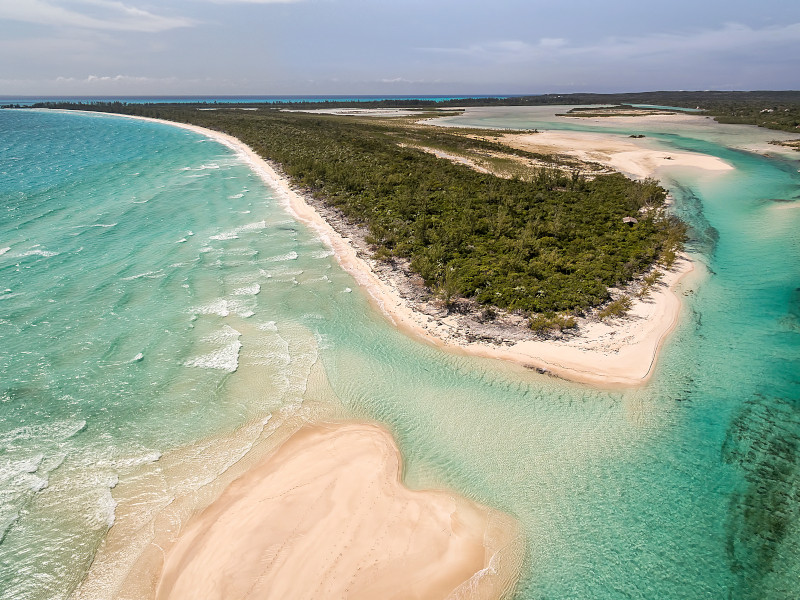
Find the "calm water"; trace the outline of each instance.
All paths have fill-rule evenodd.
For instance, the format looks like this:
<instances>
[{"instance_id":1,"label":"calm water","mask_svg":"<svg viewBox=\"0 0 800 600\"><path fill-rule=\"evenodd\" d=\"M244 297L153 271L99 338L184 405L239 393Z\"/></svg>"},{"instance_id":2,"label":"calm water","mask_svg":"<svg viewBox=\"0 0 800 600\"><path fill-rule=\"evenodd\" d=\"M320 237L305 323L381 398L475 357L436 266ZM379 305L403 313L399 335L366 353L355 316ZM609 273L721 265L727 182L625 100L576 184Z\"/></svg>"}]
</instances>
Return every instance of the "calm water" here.
<instances>
[{"instance_id":1,"label":"calm water","mask_svg":"<svg viewBox=\"0 0 800 600\"><path fill-rule=\"evenodd\" d=\"M614 393L554 380L488 361L447 355L395 332L367 303L321 242L289 218L266 187L227 149L199 136L168 126L99 115L1 111L0 121L0 349L0 589L2 598L67 598L77 590L110 525L136 531L130 552L109 557L80 590L82 597L107 597L147 534L141 526L178 497L199 497L287 417L322 404L342 415L380 420L393 430L408 461L406 479L412 486L446 486L515 515L523 525L528 549L518 598L793 598L800 587L800 224L798 160L744 152L735 148L777 137L753 128L688 125L666 132L646 131L653 142L715 154L736 165L736 172L711 176L691 170L664 173L676 199L676 210L693 226L692 250L700 268L683 286L684 318L668 344L650 386ZM459 122L470 125L588 128L603 126L560 120L540 109L469 111Z\"/></svg>"}]
</instances>

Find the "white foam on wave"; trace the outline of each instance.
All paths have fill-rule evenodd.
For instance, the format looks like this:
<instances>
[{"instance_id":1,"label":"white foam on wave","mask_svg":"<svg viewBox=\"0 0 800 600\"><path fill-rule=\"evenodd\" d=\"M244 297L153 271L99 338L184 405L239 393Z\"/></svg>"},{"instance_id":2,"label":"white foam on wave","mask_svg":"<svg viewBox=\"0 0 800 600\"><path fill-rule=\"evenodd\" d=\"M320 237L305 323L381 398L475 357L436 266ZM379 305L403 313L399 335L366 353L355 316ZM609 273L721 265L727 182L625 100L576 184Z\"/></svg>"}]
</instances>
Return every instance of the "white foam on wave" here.
<instances>
[{"instance_id":1,"label":"white foam on wave","mask_svg":"<svg viewBox=\"0 0 800 600\"><path fill-rule=\"evenodd\" d=\"M109 467L119 469L132 468L156 462L161 459L162 453L155 450L143 453L145 454L123 457L125 458L103 459L97 460L95 463L96 466L107 468Z\"/></svg>"},{"instance_id":2,"label":"white foam on wave","mask_svg":"<svg viewBox=\"0 0 800 600\"><path fill-rule=\"evenodd\" d=\"M11 250L11 247L2 247L4 248L0 248L0 256L4 255L6 253Z\"/></svg>"},{"instance_id":3,"label":"white foam on wave","mask_svg":"<svg viewBox=\"0 0 800 600\"><path fill-rule=\"evenodd\" d=\"M240 247L236 248L229 248L224 251L226 256L243 256L250 257L257 256L259 252L255 249L244 247Z\"/></svg>"},{"instance_id":4,"label":"white foam on wave","mask_svg":"<svg viewBox=\"0 0 800 600\"><path fill-rule=\"evenodd\" d=\"M185 366L192 367L218 369L232 373L238 369L238 361L239 355L242 345L238 339L213 352L193 358L186 362Z\"/></svg>"},{"instance_id":5,"label":"white foam on wave","mask_svg":"<svg viewBox=\"0 0 800 600\"><path fill-rule=\"evenodd\" d=\"M260 231L267 227L266 222L264 220L256 222L250 223L237 227L232 230L223 232L210 237L213 240L225 240L238 239L240 234L245 233Z\"/></svg>"},{"instance_id":6,"label":"white foam on wave","mask_svg":"<svg viewBox=\"0 0 800 600\"><path fill-rule=\"evenodd\" d=\"M299 257L298 253L294 251L290 251L290 252L267 259L270 262L282 262L286 261L295 260Z\"/></svg>"},{"instance_id":7,"label":"white foam on wave","mask_svg":"<svg viewBox=\"0 0 800 600\"><path fill-rule=\"evenodd\" d=\"M93 224L92 227L105 228L112 228L119 224L116 221L115 223L105 224Z\"/></svg>"},{"instance_id":8,"label":"white foam on wave","mask_svg":"<svg viewBox=\"0 0 800 600\"><path fill-rule=\"evenodd\" d=\"M267 321L269 322L259 323L257 326L258 329L264 331L277 332L278 330L277 326L275 321Z\"/></svg>"},{"instance_id":9,"label":"white foam on wave","mask_svg":"<svg viewBox=\"0 0 800 600\"><path fill-rule=\"evenodd\" d=\"M174 243L183 243L187 242L187 238L184 237L179 240L178 240Z\"/></svg>"},{"instance_id":10,"label":"white foam on wave","mask_svg":"<svg viewBox=\"0 0 800 600\"><path fill-rule=\"evenodd\" d=\"M4 433L0 434L0 446L8 450L14 449L16 443L31 440L35 440L40 443L49 441L62 442L72 437L86 428L87 424L86 420L79 420L77 421L62 421L44 424L23 426Z\"/></svg>"},{"instance_id":11,"label":"white foam on wave","mask_svg":"<svg viewBox=\"0 0 800 600\"><path fill-rule=\"evenodd\" d=\"M259 231L264 229L267 227L266 223L263 219L262 221L255 222L243 225L237 228L238 231L243 232Z\"/></svg>"},{"instance_id":12,"label":"white foam on wave","mask_svg":"<svg viewBox=\"0 0 800 600\"><path fill-rule=\"evenodd\" d=\"M244 193L238 193L240 194L235 194L228 197L228 199L239 199L243 197L244 195Z\"/></svg>"},{"instance_id":13,"label":"white foam on wave","mask_svg":"<svg viewBox=\"0 0 800 600\"><path fill-rule=\"evenodd\" d=\"M239 339L241 332L226 324L221 329L214 332L203 338L203 340L201 341L215 343L226 344Z\"/></svg>"},{"instance_id":14,"label":"white foam on wave","mask_svg":"<svg viewBox=\"0 0 800 600\"><path fill-rule=\"evenodd\" d=\"M125 277L121 279L124 281L130 281L142 278L153 279L161 278L165 276L164 272L160 270L158 271L150 271L131 276Z\"/></svg>"},{"instance_id":15,"label":"white foam on wave","mask_svg":"<svg viewBox=\"0 0 800 600\"><path fill-rule=\"evenodd\" d=\"M111 491L118 483L119 480L117 475L111 475L102 484L104 488L100 493L97 504L95 506L91 519L97 526L110 528L115 522L117 502L113 497Z\"/></svg>"},{"instance_id":16,"label":"white foam on wave","mask_svg":"<svg viewBox=\"0 0 800 600\"><path fill-rule=\"evenodd\" d=\"M223 298L219 298L207 304L192 308L191 311L196 314L215 314L222 317L227 317L230 313L229 301Z\"/></svg>"},{"instance_id":17,"label":"white foam on wave","mask_svg":"<svg viewBox=\"0 0 800 600\"><path fill-rule=\"evenodd\" d=\"M334 252L331 250L319 250L321 251L316 251L311 254L312 258L318 259L322 259L330 257L334 255Z\"/></svg>"},{"instance_id":18,"label":"white foam on wave","mask_svg":"<svg viewBox=\"0 0 800 600\"><path fill-rule=\"evenodd\" d=\"M6 482L17 477L35 473L38 469L45 455L40 453L35 455L25 457L20 460L4 459L0 462L0 481Z\"/></svg>"},{"instance_id":19,"label":"white foam on wave","mask_svg":"<svg viewBox=\"0 0 800 600\"><path fill-rule=\"evenodd\" d=\"M214 240L223 241L235 239L238 239L238 236L235 230L234 231L226 232L211 236L209 239Z\"/></svg>"},{"instance_id":20,"label":"white foam on wave","mask_svg":"<svg viewBox=\"0 0 800 600\"><path fill-rule=\"evenodd\" d=\"M58 252L43 250L35 248L19 254L18 257L21 258L31 256L51 257L59 254Z\"/></svg>"},{"instance_id":21,"label":"white foam on wave","mask_svg":"<svg viewBox=\"0 0 800 600\"><path fill-rule=\"evenodd\" d=\"M254 284L239 288L233 291L233 295L241 296L256 295L260 293L261 289L259 284L256 283Z\"/></svg>"}]
</instances>

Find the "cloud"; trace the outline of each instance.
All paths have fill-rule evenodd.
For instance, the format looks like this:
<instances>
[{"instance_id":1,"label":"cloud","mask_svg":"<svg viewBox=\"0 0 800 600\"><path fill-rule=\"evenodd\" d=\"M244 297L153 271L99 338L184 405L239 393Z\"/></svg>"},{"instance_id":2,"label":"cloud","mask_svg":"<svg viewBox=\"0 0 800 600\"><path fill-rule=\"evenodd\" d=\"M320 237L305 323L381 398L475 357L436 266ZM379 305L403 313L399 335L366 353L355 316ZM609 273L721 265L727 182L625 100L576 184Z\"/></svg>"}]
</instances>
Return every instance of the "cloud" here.
<instances>
[{"instance_id":1,"label":"cloud","mask_svg":"<svg viewBox=\"0 0 800 600\"><path fill-rule=\"evenodd\" d=\"M736 23L727 23L718 29L697 31L685 33L656 33L646 36L609 38L586 45L574 45L562 38L542 38L534 43L518 40L490 41L459 48L427 48L421 50L496 63L510 63L555 58L562 59L571 57L616 60L632 59L647 56L661 55L668 56L697 54L699 59L708 53L719 54L790 45L800 45L800 23L767 27L759 29Z\"/></svg>"},{"instance_id":2,"label":"cloud","mask_svg":"<svg viewBox=\"0 0 800 600\"><path fill-rule=\"evenodd\" d=\"M193 21L187 18L162 16L113 0L0 0L0 20L9 20L61 27L73 27L109 31L128 31L154 33L182 27L188 27L194 25Z\"/></svg>"},{"instance_id":3,"label":"cloud","mask_svg":"<svg viewBox=\"0 0 800 600\"><path fill-rule=\"evenodd\" d=\"M57 77L55 81L60 84L69 83L85 83L89 84L98 83L107 83L111 82L120 83L147 83L156 81L158 80L152 78L123 75L119 74L114 76L104 76L90 75L84 78L67 77L61 76Z\"/></svg>"},{"instance_id":4,"label":"cloud","mask_svg":"<svg viewBox=\"0 0 800 600\"><path fill-rule=\"evenodd\" d=\"M305 0L206 0L210 2L217 4L285 4L302 2Z\"/></svg>"}]
</instances>

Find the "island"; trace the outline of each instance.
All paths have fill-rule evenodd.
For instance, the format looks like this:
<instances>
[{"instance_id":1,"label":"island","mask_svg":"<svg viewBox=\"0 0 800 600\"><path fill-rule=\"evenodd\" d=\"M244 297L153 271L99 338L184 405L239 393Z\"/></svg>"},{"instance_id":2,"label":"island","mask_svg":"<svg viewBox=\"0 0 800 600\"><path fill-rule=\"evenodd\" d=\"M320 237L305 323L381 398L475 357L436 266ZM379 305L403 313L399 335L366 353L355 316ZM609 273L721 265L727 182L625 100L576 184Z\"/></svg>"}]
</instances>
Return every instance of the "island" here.
<instances>
[{"instance_id":1,"label":"island","mask_svg":"<svg viewBox=\"0 0 800 600\"><path fill-rule=\"evenodd\" d=\"M507 360L531 369L572 380L608 386L642 386L651 376L661 344L678 320L680 303L671 288L693 267L682 251L686 226L668 212L668 193L652 176L664 163L724 171L730 168L724 161L692 152L662 152L627 136L570 132L505 131L437 126L448 111L326 108L100 104L90 108L142 118L157 118L192 129L234 148L280 194L289 212L315 230L332 246L342 266L351 273L390 320L412 334L451 351Z\"/></svg>"}]
</instances>

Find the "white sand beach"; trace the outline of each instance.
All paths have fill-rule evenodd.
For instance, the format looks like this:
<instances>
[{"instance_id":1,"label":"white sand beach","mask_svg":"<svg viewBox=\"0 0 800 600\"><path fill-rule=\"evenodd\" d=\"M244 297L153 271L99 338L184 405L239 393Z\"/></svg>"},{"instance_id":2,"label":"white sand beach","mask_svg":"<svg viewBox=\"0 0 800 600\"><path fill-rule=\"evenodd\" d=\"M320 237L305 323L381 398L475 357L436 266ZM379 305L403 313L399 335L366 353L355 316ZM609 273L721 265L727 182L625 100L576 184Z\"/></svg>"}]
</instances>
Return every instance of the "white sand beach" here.
<instances>
[{"instance_id":1,"label":"white sand beach","mask_svg":"<svg viewBox=\"0 0 800 600\"><path fill-rule=\"evenodd\" d=\"M389 433L378 426L359 423L311 425L298 431L264 461L229 486L221 496L187 526L174 546L168 550L155 597L161 599L251 599L321 598L384 599L501 598L514 587L522 551L514 520L444 491L411 491L400 483L401 457Z\"/></svg>"},{"instance_id":2,"label":"white sand beach","mask_svg":"<svg viewBox=\"0 0 800 600\"><path fill-rule=\"evenodd\" d=\"M675 288L682 276L691 271L691 262L684 256L645 300L635 300L629 318L615 320L611 324L599 323L584 324L579 335L557 340L519 342L509 346L499 346L481 341L469 343L456 339L451 334L454 325L445 321L438 321L413 309L393 281L378 275L377 263L361 254L348 239L339 234L275 168L248 146L233 136L197 126L166 121L160 122L202 134L231 148L277 193L279 199L294 217L315 231L333 250L340 265L352 275L374 303L392 323L418 338L449 351L511 361L529 368L539 369L569 380L604 386L635 386L645 384L651 376L661 344L677 323L681 307ZM602 163L636 177L650 176L666 164L723 172L733 168L720 159L693 152L664 152L646 147L644 140L629 139L624 136L576 132L545 132L528 135L510 135L507 143L537 151L570 153L583 159Z\"/></svg>"}]
</instances>

